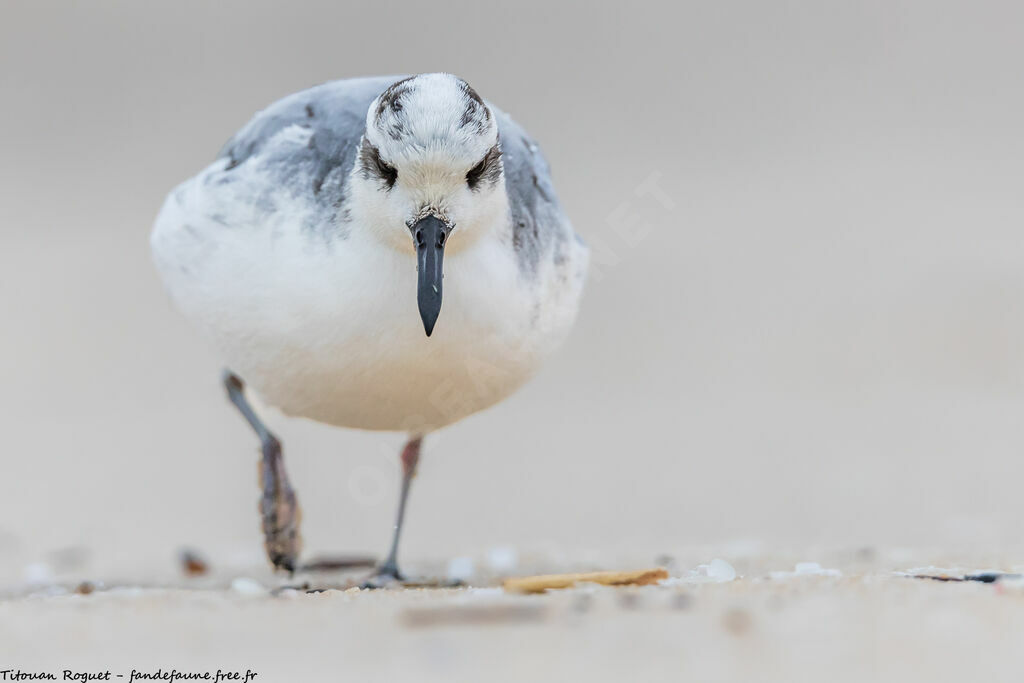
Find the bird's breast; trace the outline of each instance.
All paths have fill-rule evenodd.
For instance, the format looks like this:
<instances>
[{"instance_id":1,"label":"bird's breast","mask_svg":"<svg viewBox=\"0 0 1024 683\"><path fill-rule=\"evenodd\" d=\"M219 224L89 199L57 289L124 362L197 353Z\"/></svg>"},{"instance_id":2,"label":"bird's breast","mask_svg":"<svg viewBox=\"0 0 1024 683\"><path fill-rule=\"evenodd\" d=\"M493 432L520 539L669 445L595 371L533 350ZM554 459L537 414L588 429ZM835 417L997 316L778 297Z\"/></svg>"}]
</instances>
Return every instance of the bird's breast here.
<instances>
[{"instance_id":1,"label":"bird's breast","mask_svg":"<svg viewBox=\"0 0 1024 683\"><path fill-rule=\"evenodd\" d=\"M340 426L413 432L434 430L500 401L522 384L538 366L543 345L530 321L536 318L536 293L522 280L512 252L497 239L478 239L471 247L454 252L444 262L444 299L433 335L426 337L416 306L416 258L351 231L349 238L329 249L277 243L270 254L235 257L222 275L215 299L204 303L206 324L233 370L241 374L265 401L289 413Z\"/></svg>"}]
</instances>

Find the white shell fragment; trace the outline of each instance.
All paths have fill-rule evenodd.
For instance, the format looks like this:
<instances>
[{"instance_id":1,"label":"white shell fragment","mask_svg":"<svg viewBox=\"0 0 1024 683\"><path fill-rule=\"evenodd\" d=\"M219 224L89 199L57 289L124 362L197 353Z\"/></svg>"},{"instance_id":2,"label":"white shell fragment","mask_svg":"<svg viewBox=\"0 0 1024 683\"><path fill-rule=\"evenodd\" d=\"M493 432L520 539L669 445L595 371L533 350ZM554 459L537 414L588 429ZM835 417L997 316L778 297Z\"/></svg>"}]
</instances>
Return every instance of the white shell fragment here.
<instances>
[{"instance_id":1,"label":"white shell fragment","mask_svg":"<svg viewBox=\"0 0 1024 683\"><path fill-rule=\"evenodd\" d=\"M678 577L673 577L661 581L659 585L674 585L708 583L723 583L733 581L738 577L733 565L724 560L716 558L707 564L702 564L691 570L687 571L685 575Z\"/></svg>"}]
</instances>

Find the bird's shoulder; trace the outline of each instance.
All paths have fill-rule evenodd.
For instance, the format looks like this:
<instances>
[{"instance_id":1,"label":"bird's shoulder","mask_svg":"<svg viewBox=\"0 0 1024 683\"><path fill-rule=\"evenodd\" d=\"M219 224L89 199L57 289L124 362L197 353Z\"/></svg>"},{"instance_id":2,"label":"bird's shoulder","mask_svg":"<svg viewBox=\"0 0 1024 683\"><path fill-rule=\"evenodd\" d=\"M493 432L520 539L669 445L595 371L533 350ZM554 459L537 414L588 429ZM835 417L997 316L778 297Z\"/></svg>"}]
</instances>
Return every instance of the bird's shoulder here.
<instances>
[{"instance_id":1,"label":"bird's shoulder","mask_svg":"<svg viewBox=\"0 0 1024 683\"><path fill-rule=\"evenodd\" d=\"M366 111L373 99L401 76L386 76L338 80L325 83L292 94L278 100L257 113L222 147L219 157L227 157L235 167L259 152L283 130L293 126L309 129L316 135L337 140L359 138L364 131Z\"/></svg>"},{"instance_id":2,"label":"bird's shoulder","mask_svg":"<svg viewBox=\"0 0 1024 683\"><path fill-rule=\"evenodd\" d=\"M301 176L315 193L319 193L330 175L342 180L354 163L359 141L364 132L366 111L372 100L401 76L385 76L332 81L284 97L259 112L224 145L218 157L226 161L224 169L228 171L253 161L263 164L268 171L276 168L288 174L301 170ZM296 151L292 137L283 133L294 129L301 131L304 148ZM287 153L276 154L275 145L288 146Z\"/></svg>"},{"instance_id":3,"label":"bird's shoulder","mask_svg":"<svg viewBox=\"0 0 1024 683\"><path fill-rule=\"evenodd\" d=\"M513 244L521 266L527 270L535 270L542 259L554 257L557 261L569 242L576 239L573 229L563 211L552 183L550 167L538 143L505 112L492 106L498 121L504 170L512 223Z\"/></svg>"}]
</instances>

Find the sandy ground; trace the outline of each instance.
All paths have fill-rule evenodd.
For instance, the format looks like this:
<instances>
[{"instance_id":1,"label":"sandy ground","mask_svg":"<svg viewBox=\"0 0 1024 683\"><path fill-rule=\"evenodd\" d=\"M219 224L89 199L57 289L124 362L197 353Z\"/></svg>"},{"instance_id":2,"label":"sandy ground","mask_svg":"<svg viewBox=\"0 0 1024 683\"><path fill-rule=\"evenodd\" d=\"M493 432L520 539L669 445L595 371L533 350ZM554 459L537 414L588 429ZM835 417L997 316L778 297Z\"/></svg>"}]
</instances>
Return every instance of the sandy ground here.
<instances>
[{"instance_id":1,"label":"sandy ground","mask_svg":"<svg viewBox=\"0 0 1024 683\"><path fill-rule=\"evenodd\" d=\"M674 576L658 586L609 588L590 585L534 596L510 595L498 587L496 561L511 575L540 570L602 568L630 561L624 558L604 565L510 557L508 550L457 560L448 566L412 565L427 572L469 571L469 587L453 589L329 590L314 593L280 587L309 581L317 586L344 585L347 576L301 576L289 581L256 567L247 572L214 568L195 579L168 575L145 585L94 579L89 595L76 592L76 579L66 576L33 585L11 585L0 607L0 667L34 671L112 672L130 679L131 671L257 671L257 681L336 680L689 680L829 681L1012 680L1018 675L1024 643L1024 585L1012 579L988 583L925 580L904 576L916 559L906 550L813 551L821 562L813 566L806 555L778 556L728 547L732 562L701 566L689 564L702 549L658 558ZM960 569L946 566L950 576L993 566L981 564ZM918 562L942 562L942 556L918 553Z\"/></svg>"},{"instance_id":2,"label":"sandy ground","mask_svg":"<svg viewBox=\"0 0 1024 683\"><path fill-rule=\"evenodd\" d=\"M0 27L0 180L0 670L253 669L264 681L487 680L1021 680L1024 595L1010 584L938 583L894 575L915 567L1019 570L1024 564L1024 268L1022 3L659 1L583 11L575 3L434 1L430 13L402 11L405 3L248 0L159 3L6 0ZM427 70L455 71L526 126L550 159L561 202L594 251L592 275L573 336L535 380L509 400L427 439L402 542L410 570L448 572L448 558L471 557L471 590L270 595L279 584L260 557L256 441L217 384L222 362L172 307L152 267L146 238L168 190L200 169L254 112L287 93L340 77ZM266 411L263 417L283 441L310 551L381 552L391 537L403 436L332 429ZM665 555L676 578L719 557L739 573L733 581L508 597L494 590L496 575L653 566ZM211 575L186 580L173 559L182 544L200 548L210 559ZM840 571L840 576L783 576L802 561ZM519 549L515 564L488 562L495 544ZM98 586L89 596L72 592L85 579ZM655 181L670 201L640 191Z\"/></svg>"}]
</instances>

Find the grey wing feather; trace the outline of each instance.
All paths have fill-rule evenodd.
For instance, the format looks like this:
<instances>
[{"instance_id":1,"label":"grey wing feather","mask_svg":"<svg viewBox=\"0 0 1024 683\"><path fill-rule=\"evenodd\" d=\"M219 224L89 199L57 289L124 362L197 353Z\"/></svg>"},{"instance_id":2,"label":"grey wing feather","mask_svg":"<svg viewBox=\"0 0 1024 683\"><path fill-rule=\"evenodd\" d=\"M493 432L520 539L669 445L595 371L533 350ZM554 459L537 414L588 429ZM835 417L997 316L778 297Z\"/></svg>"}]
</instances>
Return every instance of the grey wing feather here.
<instances>
[{"instance_id":1,"label":"grey wing feather","mask_svg":"<svg viewBox=\"0 0 1024 683\"><path fill-rule=\"evenodd\" d=\"M535 271L539 262L553 250L552 258L558 262L573 231L563 212L551 182L549 166L539 147L511 117L492 106L498 120L507 192L509 196L512 221L513 244L521 267L527 271Z\"/></svg>"},{"instance_id":2,"label":"grey wing feather","mask_svg":"<svg viewBox=\"0 0 1024 683\"><path fill-rule=\"evenodd\" d=\"M342 80L326 83L286 97L260 112L225 145L219 156L228 158L227 170L235 168L254 156L266 151L264 147L276 134L293 125L312 130L306 153L277 160L280 171L290 177L301 167L303 179L308 182L315 195L319 195L329 179L339 184L339 191L354 163L360 139L364 131L366 111L373 99L401 76ZM343 197L331 192L332 203L338 204Z\"/></svg>"}]
</instances>

